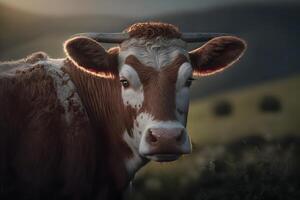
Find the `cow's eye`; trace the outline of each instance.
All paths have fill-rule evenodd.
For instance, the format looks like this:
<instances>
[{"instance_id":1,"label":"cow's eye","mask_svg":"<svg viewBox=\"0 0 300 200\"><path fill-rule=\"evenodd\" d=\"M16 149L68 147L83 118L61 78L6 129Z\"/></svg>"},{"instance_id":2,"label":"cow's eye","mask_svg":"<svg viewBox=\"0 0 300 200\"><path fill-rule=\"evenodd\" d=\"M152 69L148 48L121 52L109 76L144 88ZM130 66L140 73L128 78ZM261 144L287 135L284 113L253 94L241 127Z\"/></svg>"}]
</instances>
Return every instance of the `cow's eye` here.
<instances>
[{"instance_id":1,"label":"cow's eye","mask_svg":"<svg viewBox=\"0 0 300 200\"><path fill-rule=\"evenodd\" d=\"M186 81L185 86L185 87L189 87L193 84L191 83L196 79L192 78L190 78Z\"/></svg>"},{"instance_id":2,"label":"cow's eye","mask_svg":"<svg viewBox=\"0 0 300 200\"><path fill-rule=\"evenodd\" d=\"M125 79L121 79L120 81L122 85L124 88L128 88L130 84L129 85L129 81Z\"/></svg>"}]
</instances>

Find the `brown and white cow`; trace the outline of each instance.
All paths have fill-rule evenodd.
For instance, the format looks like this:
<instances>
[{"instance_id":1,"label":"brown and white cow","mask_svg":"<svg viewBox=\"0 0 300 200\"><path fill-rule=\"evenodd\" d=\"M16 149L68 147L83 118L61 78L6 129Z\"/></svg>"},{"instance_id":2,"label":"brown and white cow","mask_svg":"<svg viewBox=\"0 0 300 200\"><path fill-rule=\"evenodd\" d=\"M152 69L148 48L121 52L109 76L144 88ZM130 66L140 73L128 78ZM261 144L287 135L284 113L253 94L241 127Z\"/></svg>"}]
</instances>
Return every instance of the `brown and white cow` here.
<instances>
[{"instance_id":1,"label":"brown and white cow","mask_svg":"<svg viewBox=\"0 0 300 200\"><path fill-rule=\"evenodd\" d=\"M189 104L189 89L194 77L206 76L222 70L231 65L241 57L246 47L245 41L236 37L224 36L213 38L198 49L188 52L185 45L187 41L174 25L150 22L134 24L126 30L127 38L112 38L120 42L119 46L108 50L104 49L98 41L102 41L97 35L77 36L65 42L64 47L67 59L52 59L43 53L37 53L26 59L12 63L2 63L2 67L11 66L13 70L2 72L0 78L0 199L117 199L137 171L150 160L162 162L177 160L181 155L190 153L192 149L186 127Z\"/></svg>"}]
</instances>

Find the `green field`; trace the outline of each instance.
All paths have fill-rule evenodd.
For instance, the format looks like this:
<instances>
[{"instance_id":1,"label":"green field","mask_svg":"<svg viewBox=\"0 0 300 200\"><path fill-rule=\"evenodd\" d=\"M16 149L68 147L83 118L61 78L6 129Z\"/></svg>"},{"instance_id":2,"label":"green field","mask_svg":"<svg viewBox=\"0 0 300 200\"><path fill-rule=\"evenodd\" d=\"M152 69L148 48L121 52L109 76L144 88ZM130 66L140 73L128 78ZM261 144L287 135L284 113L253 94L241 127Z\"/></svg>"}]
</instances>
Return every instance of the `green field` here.
<instances>
[{"instance_id":1,"label":"green field","mask_svg":"<svg viewBox=\"0 0 300 200\"><path fill-rule=\"evenodd\" d=\"M284 134L292 134L300 133L300 126L299 122L300 116L300 76L298 75L287 79L265 83L260 85L246 88L239 90L213 96L197 101L192 102L189 113L188 128L193 140L196 144L219 143L227 142L233 139L244 136L256 134L261 134L268 138L272 138ZM263 113L258 107L264 96L274 96L281 102L282 110L276 113ZM224 117L216 117L212 111L215 104L222 100L226 100L232 103L233 109L232 115Z\"/></svg>"},{"instance_id":2,"label":"green field","mask_svg":"<svg viewBox=\"0 0 300 200\"><path fill-rule=\"evenodd\" d=\"M220 94L196 101L192 102L190 107L188 123L188 130L192 140L195 155L200 147L214 144L222 144L231 142L252 135L260 135L269 140L285 135L300 134L300 88L300 76L295 76L288 79L270 82L264 84L222 94ZM259 110L259 101L266 95L273 95L280 99L282 103L282 110L277 113L264 113ZM183 156L179 162L166 163L162 164L152 162L142 170L142 173L157 167L160 172L165 170L169 171L170 167L178 169L182 167L185 171L186 160L193 160L193 155ZM224 117L216 117L213 112L213 106L219 101L224 99L229 100L233 106L233 111L232 115Z\"/></svg>"},{"instance_id":3,"label":"green field","mask_svg":"<svg viewBox=\"0 0 300 200\"><path fill-rule=\"evenodd\" d=\"M292 177L299 177L298 168L300 167L298 159L300 143L299 137L300 129L299 121L300 115L299 96L300 76L294 76L284 80L280 80L208 97L191 103L188 125L188 129L192 138L194 148L192 155L184 156L178 161L169 163L159 163L151 162L138 173L133 183L134 192L130 193L130 199L220 199L220 195L225 199L267 199L272 194L276 196L272 199L281 199L286 195L296 197L286 199L295 199L299 198L299 192L294 192L299 182ZM266 96L273 96L281 101L281 110L277 112L262 112L259 107L260 101ZM226 100L232 104L233 110L230 115L221 117L214 114L213 109L217 102Z\"/></svg>"}]
</instances>

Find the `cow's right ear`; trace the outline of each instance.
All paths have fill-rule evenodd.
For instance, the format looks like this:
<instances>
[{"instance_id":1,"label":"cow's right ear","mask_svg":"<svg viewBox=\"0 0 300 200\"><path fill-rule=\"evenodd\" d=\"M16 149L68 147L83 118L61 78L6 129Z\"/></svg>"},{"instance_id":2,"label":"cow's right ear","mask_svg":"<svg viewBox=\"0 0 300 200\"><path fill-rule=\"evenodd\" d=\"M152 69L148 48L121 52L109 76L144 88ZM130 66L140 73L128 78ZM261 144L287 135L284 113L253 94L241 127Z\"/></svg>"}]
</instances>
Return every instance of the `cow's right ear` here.
<instances>
[{"instance_id":1,"label":"cow's right ear","mask_svg":"<svg viewBox=\"0 0 300 200\"><path fill-rule=\"evenodd\" d=\"M117 67L115 63L117 59L115 58L108 52L96 41L90 38L84 37L75 37L68 40L64 43L64 50L68 58L75 66L88 73L104 78L113 78L115 73L116 73Z\"/></svg>"}]
</instances>

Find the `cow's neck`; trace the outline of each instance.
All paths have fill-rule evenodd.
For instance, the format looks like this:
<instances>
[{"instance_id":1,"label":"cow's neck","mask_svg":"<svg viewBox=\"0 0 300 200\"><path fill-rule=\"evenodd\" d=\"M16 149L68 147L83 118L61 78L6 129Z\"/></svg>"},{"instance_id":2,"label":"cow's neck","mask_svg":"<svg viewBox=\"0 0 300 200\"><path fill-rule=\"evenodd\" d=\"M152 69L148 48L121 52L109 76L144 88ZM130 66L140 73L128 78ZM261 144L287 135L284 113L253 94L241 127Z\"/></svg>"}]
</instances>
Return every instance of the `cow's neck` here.
<instances>
[{"instance_id":1,"label":"cow's neck","mask_svg":"<svg viewBox=\"0 0 300 200\"><path fill-rule=\"evenodd\" d=\"M105 155L103 162L107 162L108 171L109 169L115 178L116 184L120 187L125 187L129 180L129 175L126 170L125 161L128 157L132 156L132 151L124 141L123 138L123 133L126 132L126 119L121 97L121 91L119 81L117 78L113 79L106 79L94 76L84 72L73 65L70 61L66 60L64 69L70 76L78 91L80 97L86 110L97 135L99 148L101 148L101 153Z\"/></svg>"}]
</instances>

